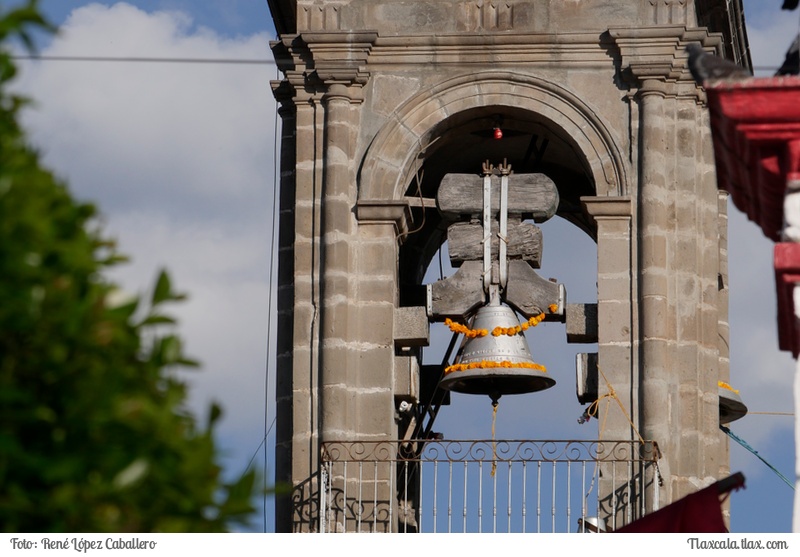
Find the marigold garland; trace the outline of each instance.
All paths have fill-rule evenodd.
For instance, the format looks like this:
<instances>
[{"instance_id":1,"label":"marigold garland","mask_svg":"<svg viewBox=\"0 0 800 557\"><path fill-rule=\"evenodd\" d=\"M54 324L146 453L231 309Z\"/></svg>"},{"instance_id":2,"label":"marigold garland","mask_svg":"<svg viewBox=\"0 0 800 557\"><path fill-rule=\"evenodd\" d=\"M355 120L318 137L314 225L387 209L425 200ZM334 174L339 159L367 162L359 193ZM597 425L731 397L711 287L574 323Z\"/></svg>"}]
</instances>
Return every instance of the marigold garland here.
<instances>
[{"instance_id":1,"label":"marigold garland","mask_svg":"<svg viewBox=\"0 0 800 557\"><path fill-rule=\"evenodd\" d=\"M542 321L545 319L546 314L543 312L522 323L514 327L495 327L492 331L492 335L496 337L502 335L512 336L527 330L528 328L537 326ZM548 308L551 313L554 313L557 309L557 305L551 304Z\"/></svg>"},{"instance_id":2,"label":"marigold garland","mask_svg":"<svg viewBox=\"0 0 800 557\"><path fill-rule=\"evenodd\" d=\"M546 372L546 368L543 365L531 362L523 362L517 363L505 360L499 361L481 360L481 361L464 364L456 364L449 366L445 369L445 375L454 372L476 369L507 368L519 368L532 369L544 372Z\"/></svg>"},{"instance_id":3,"label":"marigold garland","mask_svg":"<svg viewBox=\"0 0 800 557\"><path fill-rule=\"evenodd\" d=\"M495 327L492 331L492 335L496 337L502 335L512 336L527 330L528 328L537 326L547 315L543 312L514 327ZM455 322L448 318L445 318L445 325L449 327L452 332L463 334L469 338L483 337L489 334L488 329L471 329L465 325ZM558 307L556 304L551 304L548 308L550 313L554 313Z\"/></svg>"},{"instance_id":4,"label":"marigold garland","mask_svg":"<svg viewBox=\"0 0 800 557\"><path fill-rule=\"evenodd\" d=\"M739 394L739 390L733 388L728 384L722 381L718 381L718 387L729 390L733 392L738 395Z\"/></svg>"},{"instance_id":5,"label":"marigold garland","mask_svg":"<svg viewBox=\"0 0 800 557\"><path fill-rule=\"evenodd\" d=\"M449 327L452 332L463 334L469 338L482 337L488 335L488 330L484 329L472 329L462 324L455 322L448 318L445 320L445 324Z\"/></svg>"}]
</instances>

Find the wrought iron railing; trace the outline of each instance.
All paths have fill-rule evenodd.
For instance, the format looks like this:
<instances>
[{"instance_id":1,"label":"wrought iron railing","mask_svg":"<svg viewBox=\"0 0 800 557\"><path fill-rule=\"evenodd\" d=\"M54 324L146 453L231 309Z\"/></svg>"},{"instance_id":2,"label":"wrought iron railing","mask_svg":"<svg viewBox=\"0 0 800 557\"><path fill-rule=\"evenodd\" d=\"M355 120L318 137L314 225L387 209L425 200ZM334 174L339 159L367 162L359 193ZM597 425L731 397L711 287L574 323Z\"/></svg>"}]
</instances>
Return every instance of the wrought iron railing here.
<instances>
[{"instance_id":1,"label":"wrought iron railing","mask_svg":"<svg viewBox=\"0 0 800 557\"><path fill-rule=\"evenodd\" d=\"M452 441L326 442L322 450L319 532L575 532L584 524L600 524L601 529L613 530L658 508L657 447L652 442L624 441Z\"/></svg>"}]
</instances>

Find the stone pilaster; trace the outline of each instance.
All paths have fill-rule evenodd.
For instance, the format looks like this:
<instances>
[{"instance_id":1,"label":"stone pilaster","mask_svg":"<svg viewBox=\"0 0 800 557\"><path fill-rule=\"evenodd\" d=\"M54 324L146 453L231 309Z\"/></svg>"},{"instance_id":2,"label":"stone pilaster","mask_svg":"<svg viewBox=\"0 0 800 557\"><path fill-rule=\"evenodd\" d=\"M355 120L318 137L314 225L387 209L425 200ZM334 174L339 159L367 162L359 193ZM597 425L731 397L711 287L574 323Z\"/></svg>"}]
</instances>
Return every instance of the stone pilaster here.
<instances>
[{"instance_id":1,"label":"stone pilaster","mask_svg":"<svg viewBox=\"0 0 800 557\"><path fill-rule=\"evenodd\" d=\"M598 290L598 392L601 402L598 408L599 440L639 440L639 435L632 425L639 423L639 392L638 355L635 350L638 313L634 275L636 246L632 234L634 223L632 198L626 197L583 197L580 202L596 224L598 260L597 286ZM653 501L642 500L641 493L635 493L632 499L619 497L618 493L626 489L625 480L615 480L613 465L601 464L601 479L599 485L601 516L612 529L630 517L638 517L642 511L652 510ZM641 469L636 472L650 485L654 480L654 470Z\"/></svg>"},{"instance_id":2,"label":"stone pilaster","mask_svg":"<svg viewBox=\"0 0 800 557\"><path fill-rule=\"evenodd\" d=\"M279 206L280 223L278 245L278 270L277 323L279 331L292 331L294 323L295 282L293 277L296 270L294 259L295 253L295 189L296 133L297 113L291 98L294 91L287 82L275 83L275 94L281 104L279 110L282 122ZM294 334L279 334L277 340L276 371L276 414L277 418L275 461L275 484L291 484L293 473L292 454L294 383L291 371L294 365ZM276 501L276 531L291 532L291 497L283 496Z\"/></svg>"},{"instance_id":3,"label":"stone pilaster","mask_svg":"<svg viewBox=\"0 0 800 557\"><path fill-rule=\"evenodd\" d=\"M688 77L680 61L687 41L715 42L702 31L663 27L612 31L638 103L638 155L639 183L636 197L638 225L639 384L639 428L644 437L658 442L662 455L660 470L666 481L662 491L662 501L673 501L717 479L722 461L727 461L727 449L718 432L717 382L722 374L727 376L727 349L720 350L720 335L727 325L727 307L720 314L720 305L728 301L720 295L721 253L719 201L714 179L707 115L704 110L702 93Z\"/></svg>"},{"instance_id":4,"label":"stone pilaster","mask_svg":"<svg viewBox=\"0 0 800 557\"><path fill-rule=\"evenodd\" d=\"M581 201L586 211L595 221L597 228L598 266L598 365L601 372L598 382L600 396L606 395L613 388L629 417L634 420L638 419L637 392L638 376L633 348L635 339L634 332L636 324L635 305L635 285L633 281L634 253L635 245L632 241L632 200L628 197L583 197ZM613 401L610 406L602 405L601 410L609 407L608 416L602 416L604 427L600 434L603 439L637 439L628 420Z\"/></svg>"}]
</instances>

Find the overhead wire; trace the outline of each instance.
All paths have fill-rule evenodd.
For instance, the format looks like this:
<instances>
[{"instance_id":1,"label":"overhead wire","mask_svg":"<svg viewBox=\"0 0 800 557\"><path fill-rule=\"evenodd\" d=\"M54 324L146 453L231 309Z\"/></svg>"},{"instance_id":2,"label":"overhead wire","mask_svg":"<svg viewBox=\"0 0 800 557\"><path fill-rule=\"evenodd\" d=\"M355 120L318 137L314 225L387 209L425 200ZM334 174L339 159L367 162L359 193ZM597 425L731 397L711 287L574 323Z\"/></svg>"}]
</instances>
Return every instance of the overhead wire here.
<instances>
[{"instance_id":1,"label":"overhead wire","mask_svg":"<svg viewBox=\"0 0 800 557\"><path fill-rule=\"evenodd\" d=\"M30 55L12 55L12 60L19 61L77 62L103 62L126 63L161 63L184 64L221 64L244 65L275 65L275 61L268 59L212 58L157 57L131 56L80 56L42 55L32 54Z\"/></svg>"},{"instance_id":2,"label":"overhead wire","mask_svg":"<svg viewBox=\"0 0 800 557\"><path fill-rule=\"evenodd\" d=\"M264 436L259 446L263 446L264 463L262 476L263 488L262 504L263 518L263 531L267 534L267 522L268 490L267 480L268 468L268 448L267 439L272 427L268 427L269 413L270 372L272 327L273 321L273 288L272 288L276 258L279 251L275 249L277 234L277 225L279 214L279 198L278 194L279 182L279 176L278 145L279 141L278 130L278 111L276 110L274 115L273 130L273 167L272 210L272 222L270 238L268 282L269 287L267 313L265 380L264 409ZM273 424L277 418L276 414Z\"/></svg>"},{"instance_id":3,"label":"overhead wire","mask_svg":"<svg viewBox=\"0 0 800 557\"><path fill-rule=\"evenodd\" d=\"M172 57L124 56L71 55L45 55L33 54L23 55L11 55L11 60L21 61L66 62L136 63L197 64L257 65L276 65L275 59L263 58L206 58ZM752 71L761 72L775 72L779 66L754 66Z\"/></svg>"}]
</instances>

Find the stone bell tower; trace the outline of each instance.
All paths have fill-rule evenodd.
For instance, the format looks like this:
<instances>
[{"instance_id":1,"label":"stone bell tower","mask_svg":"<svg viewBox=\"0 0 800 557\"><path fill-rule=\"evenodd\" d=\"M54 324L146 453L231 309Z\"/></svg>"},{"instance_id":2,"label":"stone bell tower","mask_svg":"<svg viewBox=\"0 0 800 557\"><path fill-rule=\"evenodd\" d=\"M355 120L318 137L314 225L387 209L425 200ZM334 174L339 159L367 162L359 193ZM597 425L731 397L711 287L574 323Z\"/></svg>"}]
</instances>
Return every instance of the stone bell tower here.
<instances>
[{"instance_id":1,"label":"stone bell tower","mask_svg":"<svg viewBox=\"0 0 800 557\"><path fill-rule=\"evenodd\" d=\"M272 83L282 119L280 218L277 481L292 484L293 493L277 503L277 531L314 531L319 520L320 448L324 441L402 439L396 419L398 404L418 405L426 380L420 373L419 347L427 344L431 314L422 275L451 224L435 202L444 177L453 174L480 174L482 161L508 161L515 175L544 174L557 188L556 214L589 234L597 243L597 305L564 304L556 311L571 340L597 343L596 364L616 390L632 422L609 415L606 434L622 440L642 436L657 443L661 454L659 499L663 505L712 482L728 471L727 446L719 430L718 381L728 380L726 197L717 190L704 92L691 80L684 48L693 41L746 65L749 61L740 3L721 0L427 0L268 0L279 37L271 46L283 79ZM598 397L607 392L607 383L599 381ZM492 136L497 126L504 132L501 141Z\"/></svg>"}]
</instances>

